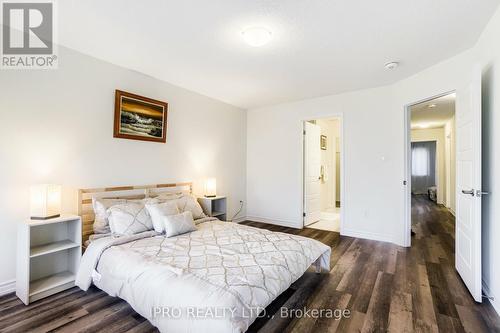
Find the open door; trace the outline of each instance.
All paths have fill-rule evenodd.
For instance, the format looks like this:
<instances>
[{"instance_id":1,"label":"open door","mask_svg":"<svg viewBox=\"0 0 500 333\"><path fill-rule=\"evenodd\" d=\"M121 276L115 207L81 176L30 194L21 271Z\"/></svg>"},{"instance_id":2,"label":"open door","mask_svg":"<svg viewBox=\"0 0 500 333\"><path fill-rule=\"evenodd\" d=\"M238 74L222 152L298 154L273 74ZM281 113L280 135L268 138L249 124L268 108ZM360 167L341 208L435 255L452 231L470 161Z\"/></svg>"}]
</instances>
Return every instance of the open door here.
<instances>
[{"instance_id":1,"label":"open door","mask_svg":"<svg viewBox=\"0 0 500 333\"><path fill-rule=\"evenodd\" d=\"M482 302L482 292L481 243L481 188L481 72L478 67L466 86L461 89L457 90L456 105L457 153L457 167L456 171L457 179L455 257L455 265L457 270L476 302Z\"/></svg>"},{"instance_id":2,"label":"open door","mask_svg":"<svg viewBox=\"0 0 500 333\"><path fill-rule=\"evenodd\" d=\"M310 122L305 122L304 125L304 225L306 226L320 220L321 212L320 189L320 180L321 158L320 139L321 131L320 126L314 124Z\"/></svg>"}]
</instances>

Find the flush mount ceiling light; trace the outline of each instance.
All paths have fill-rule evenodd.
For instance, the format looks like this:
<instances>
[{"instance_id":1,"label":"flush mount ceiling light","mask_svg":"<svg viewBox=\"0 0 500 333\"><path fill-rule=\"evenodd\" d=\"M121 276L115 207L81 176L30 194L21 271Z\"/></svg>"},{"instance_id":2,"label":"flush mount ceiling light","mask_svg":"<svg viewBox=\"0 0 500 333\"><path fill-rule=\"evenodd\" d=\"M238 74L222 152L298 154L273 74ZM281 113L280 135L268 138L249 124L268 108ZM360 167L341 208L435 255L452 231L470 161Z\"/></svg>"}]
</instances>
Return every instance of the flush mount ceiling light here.
<instances>
[{"instance_id":1,"label":"flush mount ceiling light","mask_svg":"<svg viewBox=\"0 0 500 333\"><path fill-rule=\"evenodd\" d=\"M435 108L436 106L436 104L432 104L428 105L428 108Z\"/></svg>"},{"instance_id":2,"label":"flush mount ceiling light","mask_svg":"<svg viewBox=\"0 0 500 333\"><path fill-rule=\"evenodd\" d=\"M253 27L251 28L245 29L242 33L243 38L245 42L249 45L253 47L260 47L265 45L271 41L272 37L272 33L268 30L264 28L260 27Z\"/></svg>"},{"instance_id":3,"label":"flush mount ceiling light","mask_svg":"<svg viewBox=\"0 0 500 333\"><path fill-rule=\"evenodd\" d=\"M392 70L398 67L399 66L399 62L398 62L392 61L394 62L389 62L384 65L385 68L389 70Z\"/></svg>"}]
</instances>

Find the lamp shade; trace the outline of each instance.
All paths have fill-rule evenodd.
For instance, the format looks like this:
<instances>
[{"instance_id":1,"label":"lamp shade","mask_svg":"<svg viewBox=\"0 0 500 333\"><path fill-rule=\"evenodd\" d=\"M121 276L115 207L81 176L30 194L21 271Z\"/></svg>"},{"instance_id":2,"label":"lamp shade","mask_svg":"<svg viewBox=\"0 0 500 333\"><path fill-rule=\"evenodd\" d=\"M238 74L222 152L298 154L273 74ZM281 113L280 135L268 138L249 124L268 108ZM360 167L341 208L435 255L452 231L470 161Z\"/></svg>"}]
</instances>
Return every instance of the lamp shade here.
<instances>
[{"instance_id":1,"label":"lamp shade","mask_svg":"<svg viewBox=\"0 0 500 333\"><path fill-rule=\"evenodd\" d=\"M61 206L61 185L45 184L37 185L31 186L30 191L30 213L31 219L40 219L40 220L58 217L60 216Z\"/></svg>"},{"instance_id":2,"label":"lamp shade","mask_svg":"<svg viewBox=\"0 0 500 333\"><path fill-rule=\"evenodd\" d=\"M214 178L207 178L205 182L205 197L215 197L216 195L216 179Z\"/></svg>"}]
</instances>

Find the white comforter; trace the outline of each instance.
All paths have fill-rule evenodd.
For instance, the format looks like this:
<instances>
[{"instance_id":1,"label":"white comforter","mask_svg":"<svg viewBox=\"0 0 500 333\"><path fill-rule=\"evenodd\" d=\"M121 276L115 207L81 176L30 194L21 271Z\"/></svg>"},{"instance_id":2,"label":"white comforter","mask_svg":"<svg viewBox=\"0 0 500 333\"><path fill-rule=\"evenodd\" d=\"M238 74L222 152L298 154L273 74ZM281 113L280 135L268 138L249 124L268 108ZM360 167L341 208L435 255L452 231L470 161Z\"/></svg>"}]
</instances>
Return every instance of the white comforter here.
<instances>
[{"instance_id":1,"label":"white comforter","mask_svg":"<svg viewBox=\"0 0 500 333\"><path fill-rule=\"evenodd\" d=\"M150 231L129 237L112 238L106 237L92 242L82 258L75 284L86 291L92 283L109 294L126 300L135 310L163 332L244 332L263 309L295 281L314 263L317 270L329 271L330 247L313 239L225 222L211 220L200 224L197 231L170 238Z\"/></svg>"}]
</instances>

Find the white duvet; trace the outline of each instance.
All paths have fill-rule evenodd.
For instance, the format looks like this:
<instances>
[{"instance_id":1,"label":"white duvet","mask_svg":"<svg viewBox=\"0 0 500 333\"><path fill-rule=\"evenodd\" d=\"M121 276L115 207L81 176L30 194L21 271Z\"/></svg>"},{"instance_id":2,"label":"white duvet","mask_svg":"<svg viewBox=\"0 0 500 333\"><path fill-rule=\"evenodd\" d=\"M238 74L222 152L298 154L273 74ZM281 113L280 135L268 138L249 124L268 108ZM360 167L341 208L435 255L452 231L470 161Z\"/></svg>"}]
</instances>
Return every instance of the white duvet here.
<instances>
[{"instance_id":1,"label":"white duvet","mask_svg":"<svg viewBox=\"0 0 500 333\"><path fill-rule=\"evenodd\" d=\"M128 237L105 237L92 242L83 256L75 284L86 291L92 283L109 294L126 300L135 310L163 332L244 332L264 308L293 283L314 263L318 271L329 271L330 247L313 239L210 219L197 225L197 231L169 238L154 232L148 232Z\"/></svg>"}]
</instances>

